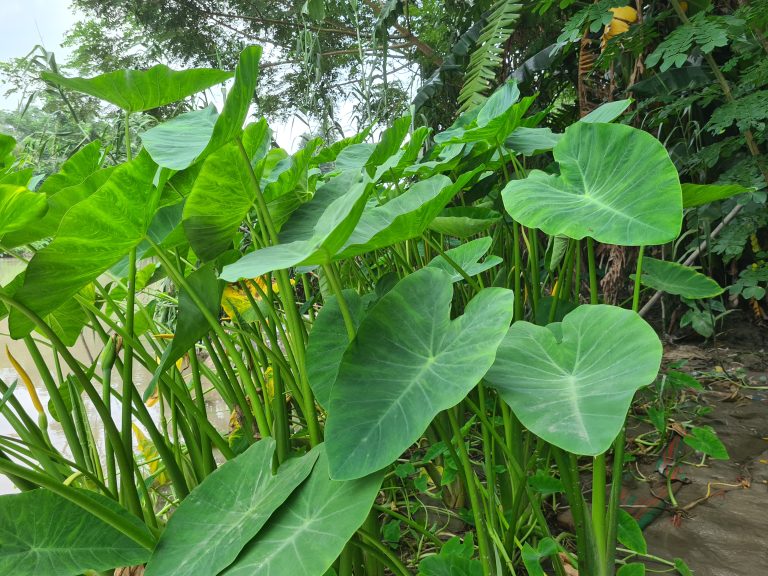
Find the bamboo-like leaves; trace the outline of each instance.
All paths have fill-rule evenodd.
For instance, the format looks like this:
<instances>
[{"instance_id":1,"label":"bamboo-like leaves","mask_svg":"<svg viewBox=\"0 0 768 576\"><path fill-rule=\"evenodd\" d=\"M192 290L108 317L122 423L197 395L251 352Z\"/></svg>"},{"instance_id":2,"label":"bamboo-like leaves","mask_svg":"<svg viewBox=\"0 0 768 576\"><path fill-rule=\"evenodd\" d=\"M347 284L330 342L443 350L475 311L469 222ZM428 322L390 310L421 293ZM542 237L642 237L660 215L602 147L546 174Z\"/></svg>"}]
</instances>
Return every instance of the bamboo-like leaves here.
<instances>
[{"instance_id":1,"label":"bamboo-like leaves","mask_svg":"<svg viewBox=\"0 0 768 576\"><path fill-rule=\"evenodd\" d=\"M491 365L496 351L512 319L513 295L511 291L499 288L486 288L469 302L463 315L452 321L449 316L453 290L450 276L439 269L425 268L403 279L371 309L360 324L356 337L345 353L331 392L326 441L332 477L339 479L360 478L389 464L419 438L436 414L458 403L477 383Z\"/></svg>"},{"instance_id":2,"label":"bamboo-like leaves","mask_svg":"<svg viewBox=\"0 0 768 576\"><path fill-rule=\"evenodd\" d=\"M577 454L598 455L607 450L619 432L635 391L655 379L661 362L662 346L653 329L633 311L605 305L580 306L566 316L562 322L543 327L524 322L515 322L499 347L495 363L486 376L486 380L495 387L520 420L530 431L558 447Z\"/></svg>"},{"instance_id":3,"label":"bamboo-like leaves","mask_svg":"<svg viewBox=\"0 0 768 576\"><path fill-rule=\"evenodd\" d=\"M560 234L579 239L589 236L601 242L622 245L649 245L667 243L679 234L682 222L682 194L676 170L663 145L649 134L625 125L579 123L567 128L564 136L554 148L554 156L560 167L560 175L554 175L535 170L525 179L510 181L502 192L505 209L518 221L527 227L538 228L551 235Z\"/></svg>"}]
</instances>

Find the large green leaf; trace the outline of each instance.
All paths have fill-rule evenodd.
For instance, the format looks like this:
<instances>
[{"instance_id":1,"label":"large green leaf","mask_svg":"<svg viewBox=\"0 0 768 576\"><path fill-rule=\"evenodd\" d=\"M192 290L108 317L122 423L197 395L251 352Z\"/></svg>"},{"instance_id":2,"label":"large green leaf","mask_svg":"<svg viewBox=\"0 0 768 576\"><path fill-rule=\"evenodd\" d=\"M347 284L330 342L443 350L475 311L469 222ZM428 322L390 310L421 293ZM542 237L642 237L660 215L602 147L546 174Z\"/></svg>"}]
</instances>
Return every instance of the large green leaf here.
<instances>
[{"instance_id":1,"label":"large green leaf","mask_svg":"<svg viewBox=\"0 0 768 576\"><path fill-rule=\"evenodd\" d=\"M89 320L85 310L77 298L73 298L67 300L53 312L44 318L46 322L62 341L66 346L73 346L76 342L82 330ZM95 297L95 290L93 285L89 284L79 291L77 296L93 304Z\"/></svg>"},{"instance_id":2,"label":"large green leaf","mask_svg":"<svg viewBox=\"0 0 768 576\"><path fill-rule=\"evenodd\" d=\"M505 146L515 152L526 156L530 156L550 150L555 147L563 136L562 134L552 132L550 128L546 127L537 127L533 128L521 126L514 130L505 141Z\"/></svg>"},{"instance_id":3,"label":"large green leaf","mask_svg":"<svg viewBox=\"0 0 768 576\"><path fill-rule=\"evenodd\" d=\"M119 70L90 78L68 78L54 72L43 72L41 75L44 80L72 90L90 95L113 104L130 113L149 110L175 102L223 82L232 76L231 72L204 68L175 71L164 65L160 64L146 70Z\"/></svg>"},{"instance_id":4,"label":"large green leaf","mask_svg":"<svg viewBox=\"0 0 768 576\"><path fill-rule=\"evenodd\" d=\"M340 259L347 258L368 252L419 236L423 233L429 224L474 173L469 173L461 176L455 186L447 176L439 175L417 182L402 194L380 206L371 207L364 210L357 225L342 249L336 257Z\"/></svg>"},{"instance_id":5,"label":"large green leaf","mask_svg":"<svg viewBox=\"0 0 768 576\"><path fill-rule=\"evenodd\" d=\"M691 299L712 298L722 293L724 289L719 286L716 281L690 267L681 265L677 263L646 257L643 261L641 283L651 288Z\"/></svg>"},{"instance_id":6,"label":"large green leaf","mask_svg":"<svg viewBox=\"0 0 768 576\"><path fill-rule=\"evenodd\" d=\"M326 442L332 477L339 479L359 478L391 463L422 435L433 418L441 411L456 405L477 383L492 364L497 349L513 316L513 293L500 287L482 290L467 306L463 315L452 321L450 317L450 305L453 294L451 279L447 273L433 268L424 268L403 279L377 303L361 322L356 337L345 353L332 389L326 429Z\"/></svg>"},{"instance_id":7,"label":"large green leaf","mask_svg":"<svg viewBox=\"0 0 768 576\"><path fill-rule=\"evenodd\" d=\"M219 116L214 106L210 105L204 109L191 111L175 117L141 134L142 143L144 147L158 165L174 170L182 170L193 164L207 146L210 140L217 120Z\"/></svg>"},{"instance_id":8,"label":"large green leaf","mask_svg":"<svg viewBox=\"0 0 768 576\"><path fill-rule=\"evenodd\" d=\"M74 154L63 164L58 172L46 178L40 187L39 192L51 196L66 188L80 184L92 174L101 168L103 157L100 141L94 141L84 147Z\"/></svg>"},{"instance_id":9,"label":"large green leaf","mask_svg":"<svg viewBox=\"0 0 768 576\"><path fill-rule=\"evenodd\" d=\"M8 247L18 246L54 236L66 212L73 206L91 195L109 179L114 167L109 167L95 172L86 177L82 182L62 188L48 196L47 201L48 208L43 217L30 223L22 229L16 231L3 238L3 244Z\"/></svg>"},{"instance_id":10,"label":"large green leaf","mask_svg":"<svg viewBox=\"0 0 768 576\"><path fill-rule=\"evenodd\" d=\"M482 259L490 248L493 240L491 237L483 237L446 251L445 255L455 264L459 266L468 276L474 276L498 265L503 261L500 257L492 255L483 260ZM463 277L443 254L432 259L427 266L442 269L450 275L453 282L461 281Z\"/></svg>"},{"instance_id":11,"label":"large green leaf","mask_svg":"<svg viewBox=\"0 0 768 576\"><path fill-rule=\"evenodd\" d=\"M316 464L309 477L300 487L272 517L267 525L242 552L233 565L223 572L221 576L323 576L355 532L364 522L378 493L382 479L382 474L374 474L358 480L342 482L330 479L325 451L319 446L320 453Z\"/></svg>"},{"instance_id":12,"label":"large green leaf","mask_svg":"<svg viewBox=\"0 0 768 576\"><path fill-rule=\"evenodd\" d=\"M611 122L617 118L628 108L632 101L631 99L625 99L606 103L600 106L580 119L579 122L588 123L607 123Z\"/></svg>"},{"instance_id":13,"label":"large green leaf","mask_svg":"<svg viewBox=\"0 0 768 576\"><path fill-rule=\"evenodd\" d=\"M293 214L280 235L280 244L251 252L233 264L224 267L220 277L228 281L235 281L241 278L254 278L271 271L302 265L322 264L330 262L349 236L361 214L366 198L369 181L365 176L361 179L359 173L352 172L339 175L317 190L312 200L302 206Z\"/></svg>"},{"instance_id":14,"label":"large green leaf","mask_svg":"<svg viewBox=\"0 0 768 576\"><path fill-rule=\"evenodd\" d=\"M538 228L551 235L564 235L578 239L588 236L605 243L623 245L647 245L667 243L678 236L682 221L682 195L677 172L663 145L648 133L625 125L579 123L568 128L553 152L561 173L555 176L534 169L526 179L510 181L502 192L505 209L518 221L527 227Z\"/></svg>"},{"instance_id":15,"label":"large green leaf","mask_svg":"<svg viewBox=\"0 0 768 576\"><path fill-rule=\"evenodd\" d=\"M74 295L83 287L120 260L143 239L153 217L157 200L153 180L157 166L143 153L134 160L115 169L108 181L89 197L75 205L65 214L53 242L35 254L27 268L24 284L16 295L17 300L41 316L46 316ZM15 308L10 315L11 334L15 339L28 334L33 324Z\"/></svg>"},{"instance_id":16,"label":"large green leaf","mask_svg":"<svg viewBox=\"0 0 768 576\"><path fill-rule=\"evenodd\" d=\"M111 526L62 497L47 490L40 489L18 494L0 496L0 573L18 576L71 576L91 570L103 571L118 567L141 564L148 559L150 552ZM109 499L92 493L84 493L121 515L127 520L139 525L139 521Z\"/></svg>"},{"instance_id":17,"label":"large green leaf","mask_svg":"<svg viewBox=\"0 0 768 576\"><path fill-rule=\"evenodd\" d=\"M259 73L259 62L262 50L257 46L249 46L242 51L235 73L235 81L228 93L222 113L216 117L213 109L189 112L145 132L142 136L142 142L153 159L158 165L175 170L181 170L204 158L240 134L252 100Z\"/></svg>"},{"instance_id":18,"label":"large green leaf","mask_svg":"<svg viewBox=\"0 0 768 576\"><path fill-rule=\"evenodd\" d=\"M683 183L682 188L683 208L689 208L698 206L712 202L729 198L736 195L752 191L752 188L747 188L738 184L732 184L720 185L708 184L702 185L687 183Z\"/></svg>"},{"instance_id":19,"label":"large green leaf","mask_svg":"<svg viewBox=\"0 0 768 576\"><path fill-rule=\"evenodd\" d=\"M171 518L146 568L146 576L215 576L232 563L243 548L262 528L274 513L309 475L321 450L316 449L302 457L289 460L281 466L276 475L272 475L272 462L276 441L267 437L252 446L241 455L223 465L214 472L185 499Z\"/></svg>"},{"instance_id":20,"label":"large green leaf","mask_svg":"<svg viewBox=\"0 0 768 576\"><path fill-rule=\"evenodd\" d=\"M463 238L467 238L483 232L499 221L501 214L491 208L471 206L447 207L430 223L429 229L442 234Z\"/></svg>"},{"instance_id":21,"label":"large green leaf","mask_svg":"<svg viewBox=\"0 0 768 576\"><path fill-rule=\"evenodd\" d=\"M183 219L185 232L195 253L204 260L212 259L231 247L233 237L247 215L255 205L256 195L250 172L251 168L243 157L237 143L229 143L211 154L204 162L184 207ZM257 131L261 138L248 138L254 144L253 148L245 151L254 162L262 159L253 155L257 152L266 153L263 142L269 143L270 132L265 119L247 127L248 132Z\"/></svg>"},{"instance_id":22,"label":"large green leaf","mask_svg":"<svg viewBox=\"0 0 768 576\"><path fill-rule=\"evenodd\" d=\"M19 230L43 216L48 208L46 198L43 194L30 191L25 187L6 184L0 184L0 239L6 234Z\"/></svg>"},{"instance_id":23,"label":"large green leaf","mask_svg":"<svg viewBox=\"0 0 768 576\"><path fill-rule=\"evenodd\" d=\"M562 322L543 327L524 322L514 323L498 350L495 363L486 376L486 380L495 387L523 424L532 432L548 442L570 452L587 455L601 454L609 448L624 423L627 411L636 390L652 382L658 373L662 354L662 346L653 329L635 312L607 305L584 305L569 313Z\"/></svg>"},{"instance_id":24,"label":"large green leaf","mask_svg":"<svg viewBox=\"0 0 768 576\"><path fill-rule=\"evenodd\" d=\"M321 311L313 324L309 337L307 349L307 374L310 385L318 403L326 410L329 406L331 389L336 379L343 355L349 344L349 338L339 304L336 296L330 296L325 301ZM364 314L364 301L354 290L346 289L342 293L355 326L358 327Z\"/></svg>"}]
</instances>

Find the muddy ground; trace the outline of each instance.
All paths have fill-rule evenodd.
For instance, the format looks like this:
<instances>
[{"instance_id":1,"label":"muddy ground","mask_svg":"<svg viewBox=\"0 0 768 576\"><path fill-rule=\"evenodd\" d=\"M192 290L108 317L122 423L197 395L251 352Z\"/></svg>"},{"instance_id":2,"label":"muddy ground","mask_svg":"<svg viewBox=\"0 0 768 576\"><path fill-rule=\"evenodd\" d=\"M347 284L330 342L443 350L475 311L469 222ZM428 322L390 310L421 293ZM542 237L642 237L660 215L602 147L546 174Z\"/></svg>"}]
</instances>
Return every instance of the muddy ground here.
<instances>
[{"instance_id":1,"label":"muddy ground","mask_svg":"<svg viewBox=\"0 0 768 576\"><path fill-rule=\"evenodd\" d=\"M690 453L675 471L676 480L673 486L677 507L673 506L666 494L666 483L659 472L659 458L640 459L634 467L634 490L645 491L646 498L652 490L666 502L666 510L645 529L649 553L667 559L682 557L697 576L756 576L768 574L768 327L755 324L744 314L735 315L714 342L704 342L694 337L668 339L665 348L665 363L685 362L683 369L701 381L706 390L691 394L690 403L712 407L712 412L694 419L694 425L711 425L728 450L730 460L706 460L702 467L700 458ZM683 424L686 414L684 404L676 419ZM661 565L648 564L655 569L664 569Z\"/></svg>"}]
</instances>

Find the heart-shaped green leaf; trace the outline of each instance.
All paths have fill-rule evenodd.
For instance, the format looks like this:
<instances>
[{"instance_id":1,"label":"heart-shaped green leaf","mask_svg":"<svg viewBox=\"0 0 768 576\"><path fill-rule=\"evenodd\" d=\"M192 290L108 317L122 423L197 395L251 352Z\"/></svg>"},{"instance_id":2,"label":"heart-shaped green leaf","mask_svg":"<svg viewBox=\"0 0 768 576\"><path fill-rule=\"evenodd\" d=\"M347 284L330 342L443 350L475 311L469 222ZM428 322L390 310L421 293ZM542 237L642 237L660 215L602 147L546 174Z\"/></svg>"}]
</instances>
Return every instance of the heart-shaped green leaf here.
<instances>
[{"instance_id":1,"label":"heart-shaped green leaf","mask_svg":"<svg viewBox=\"0 0 768 576\"><path fill-rule=\"evenodd\" d=\"M232 240L239 227L256 202L256 193L250 172L251 169L236 143L229 143L211 154L204 162L184 207L183 218L185 231L192 247L200 258L207 260L215 258L227 249L232 248ZM253 162L262 159L255 154L266 154L264 142L269 143L271 133L265 120L247 126L247 133L257 133L248 138L250 145L246 152Z\"/></svg>"},{"instance_id":2,"label":"heart-shaped green leaf","mask_svg":"<svg viewBox=\"0 0 768 576\"><path fill-rule=\"evenodd\" d=\"M44 489L40 489L17 494L0 496L0 573L18 576L70 576L92 570L108 570L119 567L141 564L148 559L150 552L108 524L63 497ZM96 500L101 507L109 508L113 514L118 514L141 531L147 530L137 519L111 500L95 493L82 491L83 496Z\"/></svg>"},{"instance_id":3,"label":"heart-shaped green leaf","mask_svg":"<svg viewBox=\"0 0 768 576\"><path fill-rule=\"evenodd\" d=\"M496 360L485 379L496 389L526 427L535 434L550 443L575 454L597 455L606 451L620 431L633 396L637 389L652 382L658 373L663 348L653 329L635 312L607 305L584 305L569 313L561 322L544 327L517 321L511 328L498 349Z\"/></svg>"},{"instance_id":4,"label":"heart-shaped green leaf","mask_svg":"<svg viewBox=\"0 0 768 576\"><path fill-rule=\"evenodd\" d=\"M286 576L323 576L355 532L362 524L367 516L379 490L382 480L382 474L375 474L353 481L337 481L329 479L328 460L321 444L316 450L320 452L317 462L309 477L276 512L267 524L241 553L233 565L223 572L221 576Z\"/></svg>"},{"instance_id":5,"label":"heart-shaped green leaf","mask_svg":"<svg viewBox=\"0 0 768 576\"><path fill-rule=\"evenodd\" d=\"M677 263L645 257L643 261L641 283L651 288L690 299L712 298L722 293L724 289L719 286L716 281L690 267L681 265Z\"/></svg>"},{"instance_id":6,"label":"heart-shaped green leaf","mask_svg":"<svg viewBox=\"0 0 768 576\"><path fill-rule=\"evenodd\" d=\"M159 166L176 170L181 170L204 158L240 134L243 127L258 79L259 65L262 49L258 46L249 46L241 52L232 87L229 91L222 113L216 117L214 109L189 112L145 132L142 136L142 141L149 154Z\"/></svg>"},{"instance_id":7,"label":"heart-shaped green leaf","mask_svg":"<svg viewBox=\"0 0 768 576\"><path fill-rule=\"evenodd\" d=\"M153 181L157 166L143 152L135 160L115 168L107 182L87 198L73 206L64 216L53 242L35 254L27 268L23 287L16 293L16 299L41 316L49 314L74 295L83 287L119 261L144 238L154 213L157 200ZM32 328L32 323L15 308L10 313L11 334L15 338L24 337ZM87 223L87 234L84 234L83 223Z\"/></svg>"},{"instance_id":8,"label":"heart-shaped green leaf","mask_svg":"<svg viewBox=\"0 0 768 576\"><path fill-rule=\"evenodd\" d=\"M429 229L439 233L460 238L467 238L478 234L486 230L499 221L501 214L490 208L471 206L447 207L430 223Z\"/></svg>"},{"instance_id":9,"label":"heart-shaped green leaf","mask_svg":"<svg viewBox=\"0 0 768 576\"><path fill-rule=\"evenodd\" d=\"M221 278L233 282L241 278L254 278L271 271L297 266L329 263L351 233L363 209L369 182L367 177L360 178L359 173L352 172L339 175L317 190L312 200L299 208L291 217L280 237L280 244L251 252L222 270Z\"/></svg>"},{"instance_id":10,"label":"heart-shaped green leaf","mask_svg":"<svg viewBox=\"0 0 768 576\"><path fill-rule=\"evenodd\" d=\"M215 125L219 116L214 106L212 105L200 110L194 110L177 116L152 128L141 134L141 138L143 146L158 165L174 170L182 170L193 164L207 146L210 140Z\"/></svg>"},{"instance_id":11,"label":"heart-shaped green leaf","mask_svg":"<svg viewBox=\"0 0 768 576\"><path fill-rule=\"evenodd\" d=\"M716 201L725 199L754 190L753 188L749 188L736 184L719 185L709 184L702 185L689 183L684 183L682 186L683 207L686 208L694 207Z\"/></svg>"},{"instance_id":12,"label":"heart-shaped green leaf","mask_svg":"<svg viewBox=\"0 0 768 576\"><path fill-rule=\"evenodd\" d=\"M492 255L481 261L490 248L493 240L491 237L484 237L465 243L458 247L446 251L445 254L469 276L474 276L496 266L503 261L500 257ZM445 257L441 255L434 258L428 265L445 271L450 275L453 282L461 281L463 277Z\"/></svg>"},{"instance_id":13,"label":"heart-shaped green leaf","mask_svg":"<svg viewBox=\"0 0 768 576\"><path fill-rule=\"evenodd\" d=\"M26 187L6 184L0 184L0 238L7 234L21 229L43 216L48 208L45 195L30 191Z\"/></svg>"},{"instance_id":14,"label":"heart-shaped green leaf","mask_svg":"<svg viewBox=\"0 0 768 576\"><path fill-rule=\"evenodd\" d=\"M469 178L473 174L464 174L454 186L448 177L439 175L417 182L402 194L380 206L371 207L364 210L355 228L337 257L339 259L352 257L419 236Z\"/></svg>"},{"instance_id":15,"label":"heart-shaped green leaf","mask_svg":"<svg viewBox=\"0 0 768 576\"><path fill-rule=\"evenodd\" d=\"M307 347L307 374L310 385L317 401L326 410L329 406L331 389L336 379L343 355L349 344L349 338L339 304L336 296L330 296L325 301L321 311L312 326ZM352 289L343 290L343 295L355 327L359 326L364 314L364 303L362 298Z\"/></svg>"},{"instance_id":16,"label":"heart-shaped green leaf","mask_svg":"<svg viewBox=\"0 0 768 576\"><path fill-rule=\"evenodd\" d=\"M489 288L481 291L467 306L463 315L452 321L450 317L450 305L453 294L451 277L440 269L424 268L403 279L371 309L360 324L356 337L345 353L332 389L326 429L326 442L332 477L340 479L358 478L389 465L423 434L429 424L438 413L457 404L477 383L493 362L496 348L506 332L513 313L513 293L507 289Z\"/></svg>"},{"instance_id":17,"label":"heart-shaped green leaf","mask_svg":"<svg viewBox=\"0 0 768 576\"><path fill-rule=\"evenodd\" d=\"M678 236L682 222L682 194L676 170L663 145L648 133L625 125L578 123L569 127L552 152L560 168L560 175L555 175L533 170L526 179L509 181L502 193L505 208L513 218L528 227L538 228L551 235L564 235L578 239L589 237L604 243L623 245L650 245L667 243Z\"/></svg>"},{"instance_id":18,"label":"heart-shaped green leaf","mask_svg":"<svg viewBox=\"0 0 768 576\"><path fill-rule=\"evenodd\" d=\"M107 101L130 113L149 110L175 102L229 79L233 73L220 70L204 68L174 71L162 63L147 70L119 70L90 78L68 78L54 72L44 72L40 75L45 81Z\"/></svg>"},{"instance_id":19,"label":"heart-shaped green leaf","mask_svg":"<svg viewBox=\"0 0 768 576\"><path fill-rule=\"evenodd\" d=\"M242 454L226 463L210 475L185 499L171 518L146 568L146 576L215 576L234 562L240 552L268 521L273 514L309 475L321 450L316 449L300 458L289 460L281 466L276 475L272 475L272 460L275 448L275 440L266 437L252 446Z\"/></svg>"}]
</instances>

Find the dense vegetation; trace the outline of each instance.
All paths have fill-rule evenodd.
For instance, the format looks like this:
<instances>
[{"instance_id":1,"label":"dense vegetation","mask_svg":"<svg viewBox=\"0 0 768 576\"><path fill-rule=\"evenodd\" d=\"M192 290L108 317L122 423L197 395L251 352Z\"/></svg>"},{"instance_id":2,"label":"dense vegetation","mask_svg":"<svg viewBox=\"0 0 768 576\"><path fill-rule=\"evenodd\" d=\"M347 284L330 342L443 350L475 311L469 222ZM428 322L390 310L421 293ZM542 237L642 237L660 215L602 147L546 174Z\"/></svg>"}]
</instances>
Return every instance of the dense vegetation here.
<instances>
[{"instance_id":1,"label":"dense vegetation","mask_svg":"<svg viewBox=\"0 0 768 576\"><path fill-rule=\"evenodd\" d=\"M764 252L768 179L764 161L768 94L766 3L598 2L384 2L129 2L75 0L89 17L70 33L75 77L42 48L1 68L24 98L22 110L3 114L0 141L0 250L24 263L22 273L0 289L0 312L13 339L23 341L50 402L39 401L29 367L12 358L19 381L0 383L0 409L17 434L0 438L0 469L22 493L0 497L1 541L0 572L73 575L146 564L146 574L451 575L555 574L644 575L646 559L689 575L685 561L650 556L636 520L619 507L627 415L637 391L653 400L644 414L661 448L666 432L665 384L696 385L679 372L660 373L662 342L644 318L662 292L675 310L673 320L711 338L719 317L742 300L761 318L768 275ZM268 123L297 113L309 126L302 147L292 154L277 147ZM728 458L712 430L689 423L684 443L705 457ZM82 333L96 334L103 347L97 359L77 359L71 349ZM205 402L215 397L232 415L228 431L213 426ZM553 517L567 503L573 518L573 533L554 531ZM23 385L33 399L38 420L27 414L13 393ZM50 440L51 419L62 429L68 447L62 451ZM227 93L220 111L208 103L222 84ZM92 429L87 412L97 412L104 431ZM589 498L582 489L584 475L592 475ZM717 282L690 265L702 263Z\"/></svg>"}]
</instances>

